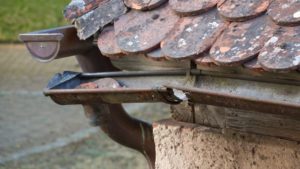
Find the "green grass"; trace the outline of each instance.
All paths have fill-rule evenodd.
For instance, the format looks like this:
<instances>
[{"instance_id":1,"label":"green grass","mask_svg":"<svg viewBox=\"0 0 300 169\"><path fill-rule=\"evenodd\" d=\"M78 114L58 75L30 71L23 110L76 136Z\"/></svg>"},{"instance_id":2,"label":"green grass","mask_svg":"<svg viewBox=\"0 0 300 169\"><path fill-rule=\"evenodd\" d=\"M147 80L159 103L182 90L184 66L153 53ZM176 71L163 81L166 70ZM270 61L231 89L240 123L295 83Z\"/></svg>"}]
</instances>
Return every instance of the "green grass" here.
<instances>
[{"instance_id":1,"label":"green grass","mask_svg":"<svg viewBox=\"0 0 300 169\"><path fill-rule=\"evenodd\" d=\"M54 27L68 24L63 17L62 12L64 8L71 0L0 0L1 4L0 9L0 42L14 42L18 41L18 34L24 32L28 32L41 29Z\"/></svg>"}]
</instances>

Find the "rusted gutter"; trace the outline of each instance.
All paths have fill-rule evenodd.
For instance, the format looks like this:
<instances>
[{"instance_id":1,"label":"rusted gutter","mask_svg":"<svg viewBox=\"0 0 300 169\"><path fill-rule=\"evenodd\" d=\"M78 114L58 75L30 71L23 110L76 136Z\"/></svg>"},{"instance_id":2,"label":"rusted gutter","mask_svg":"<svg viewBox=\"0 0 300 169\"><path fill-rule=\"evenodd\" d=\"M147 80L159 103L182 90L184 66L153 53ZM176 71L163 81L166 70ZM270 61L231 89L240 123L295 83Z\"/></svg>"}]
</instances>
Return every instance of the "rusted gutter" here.
<instances>
[{"instance_id":1,"label":"rusted gutter","mask_svg":"<svg viewBox=\"0 0 300 169\"><path fill-rule=\"evenodd\" d=\"M93 47L92 39L90 39L83 41L78 38L76 34L77 32L75 26L66 26L62 27L57 28L44 30L33 32L21 34L19 36L20 40L24 42L28 50L33 57L38 60L42 62L48 62L57 59L70 56L81 54L89 50Z\"/></svg>"},{"instance_id":2,"label":"rusted gutter","mask_svg":"<svg viewBox=\"0 0 300 169\"><path fill-rule=\"evenodd\" d=\"M188 87L172 85L165 86L171 90L175 90L183 92L187 99L192 103L198 103L202 104L218 106L238 109L264 113L284 115L287 115L299 118L300 114L300 104L295 103L291 103L283 101L263 100L265 99L254 98L243 96L239 96L232 94L216 92L215 91L207 90L202 89L193 87Z\"/></svg>"}]
</instances>

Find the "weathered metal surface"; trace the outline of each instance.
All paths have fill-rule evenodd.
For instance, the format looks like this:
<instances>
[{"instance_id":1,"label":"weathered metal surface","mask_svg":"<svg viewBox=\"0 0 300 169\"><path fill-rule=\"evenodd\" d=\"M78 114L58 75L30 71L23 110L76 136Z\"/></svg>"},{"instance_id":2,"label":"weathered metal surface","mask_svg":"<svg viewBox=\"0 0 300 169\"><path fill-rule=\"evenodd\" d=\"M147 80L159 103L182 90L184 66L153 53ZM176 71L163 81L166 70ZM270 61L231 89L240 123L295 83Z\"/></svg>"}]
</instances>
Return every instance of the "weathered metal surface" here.
<instances>
[{"instance_id":1,"label":"weathered metal surface","mask_svg":"<svg viewBox=\"0 0 300 169\"><path fill-rule=\"evenodd\" d=\"M268 10L268 13L269 15L277 24L282 25L291 26L300 24L300 1L296 0L273 0Z\"/></svg>"},{"instance_id":2,"label":"weathered metal surface","mask_svg":"<svg viewBox=\"0 0 300 169\"><path fill-rule=\"evenodd\" d=\"M100 3L106 1L104 0L72 0L70 4L65 8L64 13L64 17L70 21L79 17L93 10L98 7Z\"/></svg>"},{"instance_id":3,"label":"weathered metal surface","mask_svg":"<svg viewBox=\"0 0 300 169\"><path fill-rule=\"evenodd\" d=\"M297 70L300 66L300 27L283 27L277 31L266 43L265 46L260 53L258 57L259 64L260 63L263 67L263 68L269 71L278 72L287 72L293 70Z\"/></svg>"},{"instance_id":4,"label":"weathered metal surface","mask_svg":"<svg viewBox=\"0 0 300 169\"><path fill-rule=\"evenodd\" d=\"M124 0L125 5L128 7L133 8L131 9L142 10L151 10L155 8L160 6L162 4L168 1L166 0Z\"/></svg>"},{"instance_id":5,"label":"weathered metal surface","mask_svg":"<svg viewBox=\"0 0 300 169\"><path fill-rule=\"evenodd\" d=\"M98 43L97 43L100 50L103 55L108 56L112 56L117 57L115 56L120 56L124 55L121 50L118 46L115 38L115 34L114 27L112 26L106 26L101 32L98 39Z\"/></svg>"},{"instance_id":6,"label":"weathered metal surface","mask_svg":"<svg viewBox=\"0 0 300 169\"><path fill-rule=\"evenodd\" d=\"M180 19L176 26L168 36L162 41L161 46L163 52L168 58L177 59L181 59L192 58L201 54L210 48L213 44L216 39L219 35L226 27L227 23L222 20L219 16L216 10L211 11L206 13L198 16L188 17L184 17Z\"/></svg>"},{"instance_id":7,"label":"weathered metal surface","mask_svg":"<svg viewBox=\"0 0 300 169\"><path fill-rule=\"evenodd\" d=\"M266 99L259 97L247 96L243 96L236 94L232 92L218 92L215 90L210 90L193 87L174 86L166 86L167 88L179 90L183 91L186 95L190 102L195 103L218 106L237 109L253 111L263 113L287 115L295 117L300 117L300 104L296 102L288 102L285 100L276 100Z\"/></svg>"},{"instance_id":8,"label":"weathered metal surface","mask_svg":"<svg viewBox=\"0 0 300 169\"><path fill-rule=\"evenodd\" d=\"M75 55L80 54L92 49L93 45L91 39L84 41L79 40L76 34L76 29L72 26L63 26L65 27L60 27L52 29L38 31L29 33L21 34L19 36L20 40L24 42L28 50L33 57L38 60L42 62L46 62L61 58Z\"/></svg>"},{"instance_id":9,"label":"weathered metal surface","mask_svg":"<svg viewBox=\"0 0 300 169\"><path fill-rule=\"evenodd\" d=\"M230 25L223 33L214 44L210 50L210 54L214 61L222 65L240 65L256 57L262 48L264 44L272 35L276 28L275 24L271 21L270 21L266 15L253 19L245 22L235 22L230 24Z\"/></svg>"},{"instance_id":10,"label":"weathered metal surface","mask_svg":"<svg viewBox=\"0 0 300 169\"><path fill-rule=\"evenodd\" d=\"M109 78L104 78L91 82L81 84L78 86L76 87L79 89L98 89L96 88L103 89L111 89L122 88L122 87L115 79Z\"/></svg>"},{"instance_id":11,"label":"weathered metal surface","mask_svg":"<svg viewBox=\"0 0 300 169\"><path fill-rule=\"evenodd\" d=\"M180 15L197 15L205 12L215 7L219 0L169 0L171 7L174 11Z\"/></svg>"},{"instance_id":12,"label":"weathered metal surface","mask_svg":"<svg viewBox=\"0 0 300 169\"><path fill-rule=\"evenodd\" d=\"M112 62L114 66L122 70L129 70L134 71L149 70L147 71L156 70L167 70L188 69L191 67L191 63L187 60L179 61L181 62L174 60L167 60L158 62L158 61L150 59L148 59L143 55L136 55L138 56L128 57L122 57L118 59L111 59Z\"/></svg>"},{"instance_id":13,"label":"weathered metal surface","mask_svg":"<svg viewBox=\"0 0 300 169\"><path fill-rule=\"evenodd\" d=\"M115 71L119 71L119 69L114 66L111 62L110 59L102 55L99 50L98 47L94 47L94 48L80 55L77 55L75 56L83 72L104 72L111 71L109 72Z\"/></svg>"},{"instance_id":14,"label":"weathered metal surface","mask_svg":"<svg viewBox=\"0 0 300 169\"><path fill-rule=\"evenodd\" d=\"M273 81L268 82L263 80L263 78L259 79L242 79L234 78L235 76L228 77L224 77L212 74L206 72L202 72L203 75L198 76L195 87L204 90L210 91L214 91L217 93L227 93L242 97L248 97L258 101L263 100L270 100L276 102L285 102L293 104L300 105L300 85L295 83L281 83Z\"/></svg>"},{"instance_id":15,"label":"weathered metal surface","mask_svg":"<svg viewBox=\"0 0 300 169\"><path fill-rule=\"evenodd\" d=\"M266 11L269 5L269 0L250 0L252 1L246 0L226 0L222 5L218 6L219 14L228 20L233 21L244 21L253 18L258 17L256 16L260 15Z\"/></svg>"},{"instance_id":16,"label":"weathered metal surface","mask_svg":"<svg viewBox=\"0 0 300 169\"><path fill-rule=\"evenodd\" d=\"M144 55L147 55L145 56L153 60L158 61L165 61L166 59L165 55L163 54L161 48L159 48L157 49L152 51Z\"/></svg>"},{"instance_id":17,"label":"weathered metal surface","mask_svg":"<svg viewBox=\"0 0 300 169\"><path fill-rule=\"evenodd\" d=\"M169 103L170 101L166 99L168 94L169 94L167 90L162 88L160 89L154 89L148 88L140 89L118 88L114 89L61 89L45 90L44 93L46 96L50 96L57 104L65 105L74 104L86 104L98 102L99 103L111 104L132 103L155 102L164 102Z\"/></svg>"},{"instance_id":18,"label":"weathered metal surface","mask_svg":"<svg viewBox=\"0 0 300 169\"><path fill-rule=\"evenodd\" d=\"M198 72L196 71L201 72L202 75L213 77L222 77L232 79L237 79L251 81L264 82L276 84L286 84L299 86L300 84L300 74L297 72L293 72L282 74L284 73L280 73L261 71L255 71L243 68L242 66L209 66L197 65L197 70L191 70L192 74ZM222 82L217 82L220 83Z\"/></svg>"},{"instance_id":19,"label":"weathered metal surface","mask_svg":"<svg viewBox=\"0 0 300 169\"><path fill-rule=\"evenodd\" d=\"M163 6L154 10L145 12L137 11L133 10L126 14L121 17L115 24L116 37L118 46L124 51L130 53L146 53L155 48L158 47L160 43L175 25L179 18L179 17L175 15L168 5Z\"/></svg>"},{"instance_id":20,"label":"weathered metal surface","mask_svg":"<svg viewBox=\"0 0 300 169\"><path fill-rule=\"evenodd\" d=\"M99 29L101 29L108 24L112 22L127 12L127 9L124 4L122 0L106 0L97 8L94 10L80 17L75 20L75 27L77 28L78 36L81 39L86 39L90 37L96 33Z\"/></svg>"},{"instance_id":21,"label":"weathered metal surface","mask_svg":"<svg viewBox=\"0 0 300 169\"><path fill-rule=\"evenodd\" d=\"M64 73L55 75L53 79L49 83L48 87L44 92L46 96L50 96L56 103L65 105L66 104L85 104L98 102L99 103L107 103L111 104L122 103L153 102L159 102L176 103L178 99L171 99L172 97L170 91L162 87L158 84L139 85L139 79L136 77L145 77L143 81L147 81L146 76L153 77L152 81L160 76L167 77L163 79L168 79L168 76L183 76L187 73L183 70L179 70L177 71L166 71L122 72L94 73L84 73L80 74L72 72L64 72ZM110 78L111 77L123 77L120 82ZM130 78L131 76L138 79L132 82ZM171 81L167 80L161 81L165 83L170 83ZM157 78L156 82L161 83ZM100 79L96 81L93 79Z\"/></svg>"}]
</instances>

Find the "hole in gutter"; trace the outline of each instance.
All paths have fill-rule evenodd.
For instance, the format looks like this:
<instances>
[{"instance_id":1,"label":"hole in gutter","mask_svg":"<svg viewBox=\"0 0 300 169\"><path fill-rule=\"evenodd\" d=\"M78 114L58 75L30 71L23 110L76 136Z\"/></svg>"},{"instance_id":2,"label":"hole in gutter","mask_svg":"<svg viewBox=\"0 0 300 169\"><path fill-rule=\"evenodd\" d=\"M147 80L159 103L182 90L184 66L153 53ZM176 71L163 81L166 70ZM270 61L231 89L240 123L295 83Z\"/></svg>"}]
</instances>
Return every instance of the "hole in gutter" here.
<instances>
[{"instance_id":1,"label":"hole in gutter","mask_svg":"<svg viewBox=\"0 0 300 169\"><path fill-rule=\"evenodd\" d=\"M175 96L179 99L183 101L187 101L188 99L187 95L185 94L186 93L181 90L176 89L172 89L173 91L174 96Z\"/></svg>"}]
</instances>

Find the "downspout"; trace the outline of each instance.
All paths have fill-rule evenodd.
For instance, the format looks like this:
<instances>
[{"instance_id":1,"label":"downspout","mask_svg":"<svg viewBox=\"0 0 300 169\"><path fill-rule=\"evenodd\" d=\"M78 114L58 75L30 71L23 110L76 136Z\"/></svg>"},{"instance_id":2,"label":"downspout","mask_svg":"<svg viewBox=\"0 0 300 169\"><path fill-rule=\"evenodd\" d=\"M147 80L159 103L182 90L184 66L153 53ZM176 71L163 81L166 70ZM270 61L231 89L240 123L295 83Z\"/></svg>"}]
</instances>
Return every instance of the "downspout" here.
<instances>
[{"instance_id":1,"label":"downspout","mask_svg":"<svg viewBox=\"0 0 300 169\"><path fill-rule=\"evenodd\" d=\"M145 157L148 163L150 169L155 169L155 149L152 126L151 124L133 118L128 115L121 104L105 104L101 103L97 104L94 103L92 104L83 105L84 110L86 115L91 121L92 125L98 126L113 140L120 144L125 146L136 150L142 153ZM101 54L96 47L88 52L81 55L76 56L79 64L84 72L88 72L90 73L95 72L116 71L117 69L113 67L109 59L101 55Z\"/></svg>"}]
</instances>

